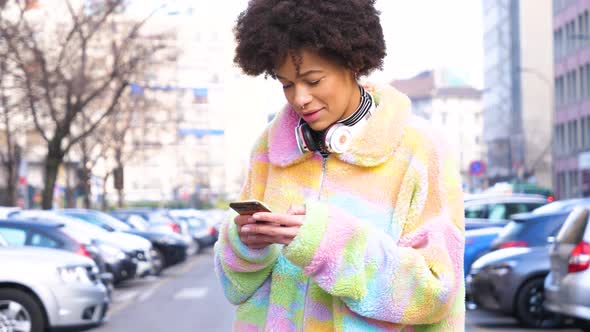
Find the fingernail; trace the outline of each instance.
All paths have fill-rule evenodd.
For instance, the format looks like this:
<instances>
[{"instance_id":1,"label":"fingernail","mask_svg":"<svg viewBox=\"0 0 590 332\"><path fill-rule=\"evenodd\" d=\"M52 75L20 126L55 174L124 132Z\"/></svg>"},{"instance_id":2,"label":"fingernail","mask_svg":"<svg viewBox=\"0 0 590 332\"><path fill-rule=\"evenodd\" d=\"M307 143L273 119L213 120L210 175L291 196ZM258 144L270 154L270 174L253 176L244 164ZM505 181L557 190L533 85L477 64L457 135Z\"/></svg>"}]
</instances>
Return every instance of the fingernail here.
<instances>
[{"instance_id":1,"label":"fingernail","mask_svg":"<svg viewBox=\"0 0 590 332\"><path fill-rule=\"evenodd\" d=\"M256 212L253 216L253 218L258 218L260 215L257 213Z\"/></svg>"},{"instance_id":2,"label":"fingernail","mask_svg":"<svg viewBox=\"0 0 590 332\"><path fill-rule=\"evenodd\" d=\"M248 222L253 223L257 222L256 221L254 218L250 217L249 219L248 217Z\"/></svg>"},{"instance_id":3,"label":"fingernail","mask_svg":"<svg viewBox=\"0 0 590 332\"><path fill-rule=\"evenodd\" d=\"M251 229L251 227L247 225L245 226L243 226L242 229L244 232L249 232Z\"/></svg>"}]
</instances>

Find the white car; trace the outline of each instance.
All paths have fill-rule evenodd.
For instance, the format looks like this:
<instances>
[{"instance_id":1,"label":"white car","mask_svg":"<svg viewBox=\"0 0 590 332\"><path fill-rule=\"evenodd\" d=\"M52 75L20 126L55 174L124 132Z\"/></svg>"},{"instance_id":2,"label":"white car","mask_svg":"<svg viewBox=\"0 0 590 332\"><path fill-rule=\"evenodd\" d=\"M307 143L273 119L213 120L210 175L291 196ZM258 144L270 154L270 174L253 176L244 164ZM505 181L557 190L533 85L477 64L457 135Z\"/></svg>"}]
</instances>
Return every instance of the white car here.
<instances>
[{"instance_id":1,"label":"white car","mask_svg":"<svg viewBox=\"0 0 590 332\"><path fill-rule=\"evenodd\" d=\"M48 329L98 325L103 322L108 307L109 301L107 290L99 278L98 269L91 259L65 251L43 248L21 247L8 247L0 245L0 261L5 268L0 268L0 331L15 331L40 332Z\"/></svg>"},{"instance_id":2,"label":"white car","mask_svg":"<svg viewBox=\"0 0 590 332\"><path fill-rule=\"evenodd\" d=\"M141 237L131 234L120 232L109 232L100 227L88 223L84 221L58 214L56 212L44 210L23 210L10 215L11 218L33 220L37 219L48 220L64 224L68 228L75 230L88 236L119 248L128 253L137 261L137 276L144 276L153 272L153 265L150 253L152 249L151 242Z\"/></svg>"}]
</instances>

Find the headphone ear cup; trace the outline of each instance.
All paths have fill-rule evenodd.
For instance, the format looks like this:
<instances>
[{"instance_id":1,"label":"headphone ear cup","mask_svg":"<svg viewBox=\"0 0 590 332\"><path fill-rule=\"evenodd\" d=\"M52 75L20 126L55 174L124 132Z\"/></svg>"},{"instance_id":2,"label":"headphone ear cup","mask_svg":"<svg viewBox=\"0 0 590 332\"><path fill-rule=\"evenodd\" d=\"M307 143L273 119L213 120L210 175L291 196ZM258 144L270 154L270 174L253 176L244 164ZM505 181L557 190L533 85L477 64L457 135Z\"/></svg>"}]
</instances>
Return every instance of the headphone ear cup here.
<instances>
[{"instance_id":1,"label":"headphone ear cup","mask_svg":"<svg viewBox=\"0 0 590 332\"><path fill-rule=\"evenodd\" d=\"M319 149L313 136L312 130L307 123L303 123L301 126L301 135L303 140L309 151L316 151Z\"/></svg>"}]
</instances>

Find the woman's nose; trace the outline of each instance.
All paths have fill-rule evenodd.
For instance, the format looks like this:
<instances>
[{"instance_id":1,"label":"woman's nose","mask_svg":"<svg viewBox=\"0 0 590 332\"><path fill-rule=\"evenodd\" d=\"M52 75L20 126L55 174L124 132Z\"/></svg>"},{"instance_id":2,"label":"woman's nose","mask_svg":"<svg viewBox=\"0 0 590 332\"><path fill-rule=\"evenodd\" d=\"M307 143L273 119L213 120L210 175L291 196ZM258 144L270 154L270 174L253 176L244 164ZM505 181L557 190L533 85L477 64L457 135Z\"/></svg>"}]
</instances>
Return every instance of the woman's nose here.
<instances>
[{"instance_id":1,"label":"woman's nose","mask_svg":"<svg viewBox=\"0 0 590 332\"><path fill-rule=\"evenodd\" d=\"M300 109L303 109L313 98L312 96L307 89L306 89L302 87L300 88L296 88L294 102L295 106Z\"/></svg>"}]
</instances>

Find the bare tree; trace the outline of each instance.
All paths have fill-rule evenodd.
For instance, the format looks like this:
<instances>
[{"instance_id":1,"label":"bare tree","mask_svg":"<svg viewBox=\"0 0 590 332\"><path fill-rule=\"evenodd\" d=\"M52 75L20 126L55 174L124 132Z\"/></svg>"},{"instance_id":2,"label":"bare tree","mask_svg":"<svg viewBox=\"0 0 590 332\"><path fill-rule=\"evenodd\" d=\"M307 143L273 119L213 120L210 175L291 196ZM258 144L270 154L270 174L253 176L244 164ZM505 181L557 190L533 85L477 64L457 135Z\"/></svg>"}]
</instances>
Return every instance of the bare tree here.
<instances>
[{"instance_id":1,"label":"bare tree","mask_svg":"<svg viewBox=\"0 0 590 332\"><path fill-rule=\"evenodd\" d=\"M14 82L18 79L11 67L10 56L5 38L0 38L0 133L2 133L2 138L0 138L0 162L4 170L6 188L6 194L1 204L12 206L17 204L17 192L19 176L19 166L23 157L23 148L18 141L17 136L27 129L22 108L18 101L18 97L14 92ZM5 22L2 13L6 2L0 2L0 26L4 26Z\"/></svg>"},{"instance_id":2,"label":"bare tree","mask_svg":"<svg viewBox=\"0 0 590 332\"><path fill-rule=\"evenodd\" d=\"M106 169L103 175L103 206L106 208L106 182L110 176L122 171L125 165L134 154L133 142L128 139L133 120L138 112L144 112L149 110L150 106L155 105L155 101L133 96L129 93L124 94L117 105L117 110L98 128L91 134L81 140L78 145L78 149L80 153L80 183L84 197L84 205L87 209L91 207L91 179L94 174L94 169L101 160L105 163ZM118 205L122 207L124 200L124 195L122 186L117 186L118 196ZM110 167L107 165L115 165Z\"/></svg>"},{"instance_id":3,"label":"bare tree","mask_svg":"<svg viewBox=\"0 0 590 332\"><path fill-rule=\"evenodd\" d=\"M79 1L75 7L70 0L65 1L65 13L61 13L53 7L52 12L59 12L60 17L52 16L53 21L28 13L24 4L14 0L13 5L23 19L0 27L0 38L5 39L10 53L23 78L20 85L38 135L46 142L47 152L44 162L44 186L41 206L47 210L53 206L53 192L59 168L69 150L92 132L117 110L117 104L143 63L162 48L157 39L141 38L140 31L149 17L139 21L128 21L119 14L124 10L124 0L97 1L90 7L88 1ZM77 125L83 116L86 126Z\"/></svg>"}]
</instances>

